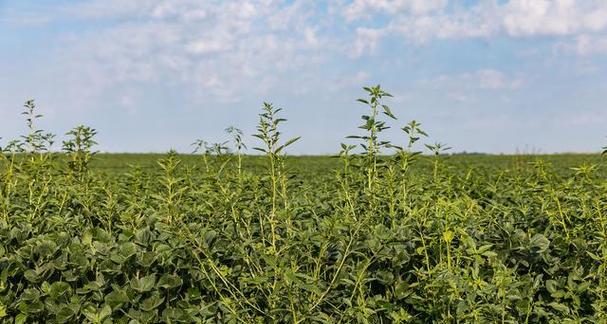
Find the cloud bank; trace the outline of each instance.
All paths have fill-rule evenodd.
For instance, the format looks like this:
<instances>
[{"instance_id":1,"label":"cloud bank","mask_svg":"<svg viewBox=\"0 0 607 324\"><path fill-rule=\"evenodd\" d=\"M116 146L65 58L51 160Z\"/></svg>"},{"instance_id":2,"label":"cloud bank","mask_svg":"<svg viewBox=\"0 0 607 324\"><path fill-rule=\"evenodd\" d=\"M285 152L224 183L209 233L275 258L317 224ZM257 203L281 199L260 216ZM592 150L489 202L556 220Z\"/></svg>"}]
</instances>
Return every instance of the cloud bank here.
<instances>
[{"instance_id":1,"label":"cloud bank","mask_svg":"<svg viewBox=\"0 0 607 324\"><path fill-rule=\"evenodd\" d=\"M31 44L13 37L6 47L24 46L25 50L44 52L44 56L5 54L5 58L16 62L15 67L5 66L6 72L31 67L17 82L6 79L6 97L17 97L18 92L9 89L33 83L46 83L39 88L55 111L103 102L121 107L128 115L136 115L143 109L163 109L148 98L149 94L179 97L179 104L229 107L244 106L276 94L287 100L301 101L301 106L323 102L342 109L335 96L347 96L364 83L387 79L405 99L424 106L414 93L427 94L433 91L454 102L482 104L490 96L497 96L505 101L515 100L531 87L541 87L536 94L548 91L553 86L539 82L559 79L582 83L587 81L571 79L576 75L598 75L603 69L602 59L607 53L607 2L603 0L506 0L461 1L449 0L350 0L325 1L281 0L129 0L82 0L78 1L61 1L54 5L25 1L9 1L0 7L0 25L6 32L27 39L33 34ZM595 89L602 89L603 80L594 78ZM44 48L36 49L35 43L39 37ZM303 95L317 101L303 103ZM34 62L45 62L35 71Z\"/></svg>"}]
</instances>

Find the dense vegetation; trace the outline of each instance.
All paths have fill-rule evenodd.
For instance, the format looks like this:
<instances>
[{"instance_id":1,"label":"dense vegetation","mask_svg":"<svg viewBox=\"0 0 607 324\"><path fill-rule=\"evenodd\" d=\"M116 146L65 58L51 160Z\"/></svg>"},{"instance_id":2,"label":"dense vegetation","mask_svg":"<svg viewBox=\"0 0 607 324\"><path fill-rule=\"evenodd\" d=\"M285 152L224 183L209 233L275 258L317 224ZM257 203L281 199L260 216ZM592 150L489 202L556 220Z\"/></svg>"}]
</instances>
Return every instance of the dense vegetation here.
<instances>
[{"instance_id":1,"label":"dense vegetation","mask_svg":"<svg viewBox=\"0 0 607 324\"><path fill-rule=\"evenodd\" d=\"M383 101L390 96L378 87L366 88L369 97L359 101L369 107L359 134L351 137L359 146L343 144L339 157L286 158L285 149L297 139L283 141L278 130L284 121L275 107L264 103L256 136L262 156L242 156L246 147L242 133L231 127L232 145L195 142L199 154L183 156L170 152L151 165L149 156L94 156L94 130L82 125L69 132L61 154L49 151L54 137L36 128L37 115L33 102L26 103L24 112L30 132L5 146L0 161L0 321L8 323L43 322L141 323L156 322L315 322L424 323L439 322L558 323L607 322L607 187L599 155L542 157L443 156L444 144L426 145L434 154L426 157L417 151L425 135L416 121L402 127L405 145L401 147L382 139L382 132L395 117Z\"/></svg>"}]
</instances>

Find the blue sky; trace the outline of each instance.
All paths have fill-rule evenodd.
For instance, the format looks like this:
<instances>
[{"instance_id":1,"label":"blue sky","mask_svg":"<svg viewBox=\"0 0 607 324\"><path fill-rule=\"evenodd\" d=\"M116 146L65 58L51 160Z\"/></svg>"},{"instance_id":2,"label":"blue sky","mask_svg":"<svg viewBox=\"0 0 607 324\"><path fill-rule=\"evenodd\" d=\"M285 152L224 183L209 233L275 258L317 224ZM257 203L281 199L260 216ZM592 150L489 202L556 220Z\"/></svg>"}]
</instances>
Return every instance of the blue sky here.
<instances>
[{"instance_id":1,"label":"blue sky","mask_svg":"<svg viewBox=\"0 0 607 324\"><path fill-rule=\"evenodd\" d=\"M335 153L347 135L354 134L364 108L354 100L362 95L362 86L379 84L396 97L387 102L399 118L386 135L397 143L406 141L398 129L412 119L419 120L430 135L429 142L444 141L458 151L512 153L517 151L566 152L595 152L607 143L607 3L603 0L340 0L335 1L263 0L206 1L202 0L94 0L62 1L0 0L0 135L5 141L25 132L20 109L24 100L35 98L44 118L40 126L60 136L79 123L98 129L99 150L117 152L162 152L172 148L185 152L191 151L190 143L199 138L213 142L227 139L224 128L233 125L253 134L263 100L284 108L286 136L299 135L303 138L288 151L295 154ZM247 136L248 146L254 146L254 138Z\"/></svg>"}]
</instances>

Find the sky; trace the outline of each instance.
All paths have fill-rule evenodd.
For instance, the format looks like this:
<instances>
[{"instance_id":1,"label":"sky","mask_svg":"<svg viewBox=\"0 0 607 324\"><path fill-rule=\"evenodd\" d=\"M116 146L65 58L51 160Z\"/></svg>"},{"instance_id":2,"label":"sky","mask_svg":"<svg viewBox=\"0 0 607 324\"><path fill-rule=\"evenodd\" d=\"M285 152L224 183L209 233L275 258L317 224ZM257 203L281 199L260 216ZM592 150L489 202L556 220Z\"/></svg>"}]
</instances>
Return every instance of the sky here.
<instances>
[{"instance_id":1,"label":"sky","mask_svg":"<svg viewBox=\"0 0 607 324\"><path fill-rule=\"evenodd\" d=\"M252 136L264 101L274 103L288 121L282 125L285 137L302 136L288 151L292 154L328 154L337 152L341 142L354 143L345 136L359 134L360 115L367 111L356 99L365 95L361 87L379 84L394 97L386 101L398 118L384 136L399 145L407 141L400 128L414 118L430 136L425 142L445 142L456 152L514 153L519 152L598 152L607 142L607 0L349 0L320 1L306 0L243 0L225 1L203 0L0 0L0 138L1 144L26 132L21 106L27 99L35 99L42 117L39 127L57 134L59 143L67 131L80 123L97 129L98 150L106 152L163 152L173 149L189 153L196 138L218 143L230 139L223 129L233 125L244 130L249 148L258 144Z\"/></svg>"}]
</instances>

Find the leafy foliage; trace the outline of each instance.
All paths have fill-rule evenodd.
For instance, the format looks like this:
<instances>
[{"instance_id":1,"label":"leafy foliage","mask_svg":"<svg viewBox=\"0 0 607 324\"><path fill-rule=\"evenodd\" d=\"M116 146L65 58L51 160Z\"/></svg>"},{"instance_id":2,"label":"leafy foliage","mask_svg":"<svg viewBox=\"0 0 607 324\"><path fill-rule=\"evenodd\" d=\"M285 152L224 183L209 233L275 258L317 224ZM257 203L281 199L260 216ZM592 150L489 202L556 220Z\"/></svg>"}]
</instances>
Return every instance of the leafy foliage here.
<instances>
[{"instance_id":1,"label":"leafy foliage","mask_svg":"<svg viewBox=\"0 0 607 324\"><path fill-rule=\"evenodd\" d=\"M69 158L68 164L68 168L73 172L81 177L88 171L89 164L92 158L97 153L91 150L97 144L93 139L97 133L96 130L86 126L79 125L65 134L71 136L71 138L63 142L63 149L67 154Z\"/></svg>"},{"instance_id":2,"label":"leafy foliage","mask_svg":"<svg viewBox=\"0 0 607 324\"><path fill-rule=\"evenodd\" d=\"M95 130L81 125L68 133L63 155L50 152L51 137L32 123L39 118L32 101L26 104L29 133L3 147L0 157L0 322L13 323L47 322L134 323L166 322L423 323L437 322L510 323L603 323L607 321L607 204L605 178L597 164L583 162L573 167L552 166L543 158L513 157L513 163L482 165L472 158L463 161L444 156L445 144L428 145L430 156L420 154L427 134L415 120L401 128L406 137L402 147L381 138L388 125L381 115L393 122L397 118L384 101L391 96L378 86L365 88L368 98L359 100L369 111L363 115L362 134L354 137L358 145L343 143L336 170L324 171L311 159L295 173L285 152L298 138L283 141L280 128L286 121L272 104L264 103L255 137L261 157L244 156L244 133L234 128L227 130L233 139L231 151L228 142L213 144L197 140L195 159L169 152L154 165L129 167L127 171L110 174L94 166Z\"/></svg>"}]
</instances>

